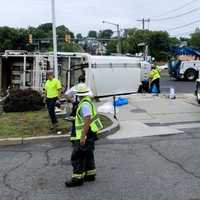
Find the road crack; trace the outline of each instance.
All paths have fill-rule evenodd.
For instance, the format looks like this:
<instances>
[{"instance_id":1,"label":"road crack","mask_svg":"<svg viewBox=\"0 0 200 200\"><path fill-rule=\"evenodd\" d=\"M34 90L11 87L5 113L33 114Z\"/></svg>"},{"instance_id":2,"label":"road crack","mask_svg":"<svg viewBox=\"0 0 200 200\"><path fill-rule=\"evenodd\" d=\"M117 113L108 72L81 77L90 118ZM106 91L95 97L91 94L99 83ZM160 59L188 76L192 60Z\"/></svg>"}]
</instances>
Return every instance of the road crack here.
<instances>
[{"instance_id":1,"label":"road crack","mask_svg":"<svg viewBox=\"0 0 200 200\"><path fill-rule=\"evenodd\" d=\"M16 170L23 166L26 163L32 158L32 154L31 152L23 151L16 151L22 153L26 153L28 154L28 158L23 161L23 162L12 168L5 173L4 172L3 181L4 186L8 188L9 190L17 192L19 195L14 199L17 200L21 197L23 196L24 192L25 191L22 191L12 186L12 184L8 182L8 178L10 174L11 173Z\"/></svg>"},{"instance_id":2,"label":"road crack","mask_svg":"<svg viewBox=\"0 0 200 200\"><path fill-rule=\"evenodd\" d=\"M51 166L50 163L50 156L49 155L50 151L52 151L58 149L65 148L66 146L67 145L62 145L62 146L51 148L47 150L44 152L46 159L46 163L44 165L45 167L50 166ZM59 165L59 164L63 165L65 161L61 160L56 164ZM54 162L54 167L56 165Z\"/></svg>"},{"instance_id":3,"label":"road crack","mask_svg":"<svg viewBox=\"0 0 200 200\"><path fill-rule=\"evenodd\" d=\"M190 171L187 169L180 163L176 161L172 160L165 155L157 149L151 144L148 145L152 151L156 153L161 157L170 163L177 166L177 167L183 171L187 174L199 180L200 180L200 176L196 175L194 172Z\"/></svg>"}]
</instances>

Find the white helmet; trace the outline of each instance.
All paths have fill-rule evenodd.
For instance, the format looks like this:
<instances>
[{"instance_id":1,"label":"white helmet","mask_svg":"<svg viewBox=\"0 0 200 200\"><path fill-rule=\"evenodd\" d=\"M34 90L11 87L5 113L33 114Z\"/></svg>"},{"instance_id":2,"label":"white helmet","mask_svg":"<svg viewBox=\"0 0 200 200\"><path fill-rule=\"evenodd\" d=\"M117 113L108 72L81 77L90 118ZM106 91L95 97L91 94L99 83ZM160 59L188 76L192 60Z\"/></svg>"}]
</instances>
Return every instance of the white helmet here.
<instances>
[{"instance_id":1,"label":"white helmet","mask_svg":"<svg viewBox=\"0 0 200 200\"><path fill-rule=\"evenodd\" d=\"M91 92L87 85L84 83L80 83L76 85L75 88L75 95L80 96L87 96L91 95Z\"/></svg>"}]
</instances>

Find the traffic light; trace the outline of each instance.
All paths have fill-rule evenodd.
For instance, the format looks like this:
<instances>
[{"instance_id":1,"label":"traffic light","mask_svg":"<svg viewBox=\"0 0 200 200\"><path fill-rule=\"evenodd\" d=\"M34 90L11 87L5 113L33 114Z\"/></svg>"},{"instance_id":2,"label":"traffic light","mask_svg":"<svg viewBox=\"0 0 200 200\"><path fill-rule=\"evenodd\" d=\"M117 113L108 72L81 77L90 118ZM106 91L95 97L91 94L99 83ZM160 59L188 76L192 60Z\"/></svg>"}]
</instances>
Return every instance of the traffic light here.
<instances>
[{"instance_id":1,"label":"traffic light","mask_svg":"<svg viewBox=\"0 0 200 200\"><path fill-rule=\"evenodd\" d=\"M29 36L28 40L29 44L32 44L33 42L32 38L32 34L29 34Z\"/></svg>"},{"instance_id":2,"label":"traffic light","mask_svg":"<svg viewBox=\"0 0 200 200\"><path fill-rule=\"evenodd\" d=\"M71 41L71 36L67 34L66 33L64 39L65 43L70 43Z\"/></svg>"}]
</instances>

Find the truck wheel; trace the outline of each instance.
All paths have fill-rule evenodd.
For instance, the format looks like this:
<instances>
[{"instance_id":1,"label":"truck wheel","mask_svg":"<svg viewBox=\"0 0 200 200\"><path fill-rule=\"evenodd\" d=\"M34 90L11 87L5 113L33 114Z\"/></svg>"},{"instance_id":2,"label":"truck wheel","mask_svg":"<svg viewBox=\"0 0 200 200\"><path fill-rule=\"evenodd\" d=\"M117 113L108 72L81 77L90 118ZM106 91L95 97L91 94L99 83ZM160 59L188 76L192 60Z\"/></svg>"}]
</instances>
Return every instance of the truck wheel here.
<instances>
[{"instance_id":1,"label":"truck wheel","mask_svg":"<svg viewBox=\"0 0 200 200\"><path fill-rule=\"evenodd\" d=\"M197 101L199 105L200 103L200 84L198 82L197 85L196 91Z\"/></svg>"},{"instance_id":2,"label":"truck wheel","mask_svg":"<svg viewBox=\"0 0 200 200\"><path fill-rule=\"evenodd\" d=\"M190 81L194 81L197 77L197 73L196 70L192 69L190 69L186 71L185 75L184 75L186 80Z\"/></svg>"}]
</instances>

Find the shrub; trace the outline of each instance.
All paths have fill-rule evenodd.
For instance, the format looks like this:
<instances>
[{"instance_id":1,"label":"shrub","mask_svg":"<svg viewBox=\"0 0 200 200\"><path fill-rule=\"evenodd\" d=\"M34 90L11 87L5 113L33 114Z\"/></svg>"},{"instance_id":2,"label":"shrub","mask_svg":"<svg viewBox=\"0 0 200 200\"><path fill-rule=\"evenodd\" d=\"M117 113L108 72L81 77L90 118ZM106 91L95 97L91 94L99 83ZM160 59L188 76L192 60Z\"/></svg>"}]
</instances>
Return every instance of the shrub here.
<instances>
[{"instance_id":1,"label":"shrub","mask_svg":"<svg viewBox=\"0 0 200 200\"><path fill-rule=\"evenodd\" d=\"M30 89L23 89L25 90L18 89L14 89L10 91L9 95L5 100L3 104L3 108L5 112L17 112L32 111L39 110L43 108L44 107L43 98L40 93L34 90Z\"/></svg>"}]
</instances>

